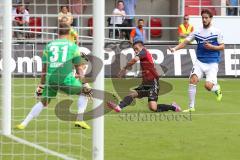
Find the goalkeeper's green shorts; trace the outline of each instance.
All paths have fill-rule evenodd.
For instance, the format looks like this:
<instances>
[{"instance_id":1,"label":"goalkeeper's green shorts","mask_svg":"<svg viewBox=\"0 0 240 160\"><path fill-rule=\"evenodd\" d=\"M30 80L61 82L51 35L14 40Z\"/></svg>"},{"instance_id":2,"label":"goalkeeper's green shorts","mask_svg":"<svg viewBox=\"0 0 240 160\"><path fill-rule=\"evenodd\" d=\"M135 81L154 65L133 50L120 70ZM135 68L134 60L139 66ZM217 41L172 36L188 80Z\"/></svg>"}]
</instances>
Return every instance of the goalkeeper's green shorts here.
<instances>
[{"instance_id":1,"label":"goalkeeper's green shorts","mask_svg":"<svg viewBox=\"0 0 240 160\"><path fill-rule=\"evenodd\" d=\"M47 83L45 84L42 96L42 98L46 99L45 98L49 99L54 98L57 96L58 91L61 91L69 95L79 95L81 93L82 87L82 82L74 77L70 76L72 77L67 77L64 81L64 82L59 84L58 82L53 82Z\"/></svg>"}]
</instances>

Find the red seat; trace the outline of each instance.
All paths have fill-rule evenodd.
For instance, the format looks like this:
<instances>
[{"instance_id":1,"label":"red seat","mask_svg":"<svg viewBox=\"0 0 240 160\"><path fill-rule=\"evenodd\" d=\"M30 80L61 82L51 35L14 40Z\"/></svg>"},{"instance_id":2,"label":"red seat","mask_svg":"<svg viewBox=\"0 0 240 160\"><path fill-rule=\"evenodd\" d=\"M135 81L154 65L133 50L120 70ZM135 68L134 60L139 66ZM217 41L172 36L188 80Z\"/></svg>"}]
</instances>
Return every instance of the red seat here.
<instances>
[{"instance_id":1,"label":"red seat","mask_svg":"<svg viewBox=\"0 0 240 160\"><path fill-rule=\"evenodd\" d=\"M93 18L92 17L88 19L88 27L93 27ZM93 35L93 29L89 29L88 31L88 35L91 36Z\"/></svg>"},{"instance_id":2,"label":"red seat","mask_svg":"<svg viewBox=\"0 0 240 160\"><path fill-rule=\"evenodd\" d=\"M200 5L204 7L202 7L202 9L205 8L204 6L212 6L212 1L210 0L185 0L185 14L188 15L199 15L200 11L199 13L200 8L196 7L190 7L191 5L198 6ZM217 15L217 13L215 8L214 6L212 7L207 7L207 10L208 9L214 14L212 15Z\"/></svg>"},{"instance_id":3,"label":"red seat","mask_svg":"<svg viewBox=\"0 0 240 160\"><path fill-rule=\"evenodd\" d=\"M42 32L42 21L41 17L30 17L29 20L29 27L34 27L29 29L31 30L29 31L36 32ZM31 37L35 37L35 35L40 35L42 35L40 33L36 33L36 34L35 33L31 33L30 36Z\"/></svg>"},{"instance_id":4,"label":"red seat","mask_svg":"<svg viewBox=\"0 0 240 160\"><path fill-rule=\"evenodd\" d=\"M41 26L42 28L42 21L41 17L30 17L29 20L29 25L30 27L34 27L35 28L31 28L30 31L32 31L41 32L42 30Z\"/></svg>"},{"instance_id":5,"label":"red seat","mask_svg":"<svg viewBox=\"0 0 240 160\"><path fill-rule=\"evenodd\" d=\"M152 17L150 21L150 26L153 27L162 27L162 23L160 18ZM162 29L151 29L150 31L151 37L161 37L162 35Z\"/></svg>"}]
</instances>

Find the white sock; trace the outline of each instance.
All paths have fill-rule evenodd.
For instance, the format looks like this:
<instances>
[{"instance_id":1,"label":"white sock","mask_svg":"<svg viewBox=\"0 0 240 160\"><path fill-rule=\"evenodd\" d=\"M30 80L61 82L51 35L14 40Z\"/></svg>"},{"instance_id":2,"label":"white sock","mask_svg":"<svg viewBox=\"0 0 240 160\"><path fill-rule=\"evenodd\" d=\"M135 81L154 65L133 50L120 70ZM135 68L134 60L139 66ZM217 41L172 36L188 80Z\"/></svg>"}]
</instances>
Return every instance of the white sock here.
<instances>
[{"instance_id":1,"label":"white sock","mask_svg":"<svg viewBox=\"0 0 240 160\"><path fill-rule=\"evenodd\" d=\"M27 116L21 124L22 125L27 126L28 124L32 119L37 117L43 109L44 108L44 104L43 106L42 102L39 102L35 104Z\"/></svg>"},{"instance_id":2,"label":"white sock","mask_svg":"<svg viewBox=\"0 0 240 160\"><path fill-rule=\"evenodd\" d=\"M196 85L192 84L189 84L188 92L189 94L189 108L193 108L195 104L195 100L196 90Z\"/></svg>"},{"instance_id":3,"label":"white sock","mask_svg":"<svg viewBox=\"0 0 240 160\"><path fill-rule=\"evenodd\" d=\"M84 95L82 93L79 97L77 105L78 105L78 112L79 116L76 118L81 121L83 120L83 114L85 111L87 107L88 102L88 98Z\"/></svg>"},{"instance_id":4,"label":"white sock","mask_svg":"<svg viewBox=\"0 0 240 160\"><path fill-rule=\"evenodd\" d=\"M211 90L213 92L215 92L220 89L220 86L217 84L215 84Z\"/></svg>"}]
</instances>

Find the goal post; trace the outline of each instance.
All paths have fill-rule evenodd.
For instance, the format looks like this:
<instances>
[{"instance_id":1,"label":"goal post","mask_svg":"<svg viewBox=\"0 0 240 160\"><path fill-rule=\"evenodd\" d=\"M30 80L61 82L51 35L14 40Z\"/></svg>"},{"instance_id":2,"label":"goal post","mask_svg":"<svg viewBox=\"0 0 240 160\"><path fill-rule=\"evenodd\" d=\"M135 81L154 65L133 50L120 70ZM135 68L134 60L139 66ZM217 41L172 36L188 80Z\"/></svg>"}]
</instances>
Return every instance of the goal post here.
<instances>
[{"instance_id":1,"label":"goal post","mask_svg":"<svg viewBox=\"0 0 240 160\"><path fill-rule=\"evenodd\" d=\"M105 0L99 1L101 0L94 0L93 3L93 20L94 18L93 24L93 28L94 32L93 33L93 54L98 58L103 61L104 59L104 46L105 32L104 27L105 23ZM92 137L93 141L92 150L92 159L95 160L103 160L104 158L104 105L103 100L104 100L104 96L100 96L103 97L102 99L94 99L93 108L93 110L100 106L101 110L101 115L100 117L92 116L94 117L93 122L93 130ZM103 65L93 85L94 85L94 89L102 91L104 91L104 65ZM93 70L94 75L97 75L94 70L98 68L97 63L94 63ZM95 113L93 114L97 114L99 113ZM104 94L104 92L101 93Z\"/></svg>"},{"instance_id":2,"label":"goal post","mask_svg":"<svg viewBox=\"0 0 240 160\"><path fill-rule=\"evenodd\" d=\"M2 98L2 134L5 135L11 135L11 65L12 45L12 18L11 20L12 14L12 1L6 0L1 0L1 2L3 6L3 31L2 35L3 41L2 40L3 47L2 54L3 62L2 81L3 79L2 86L3 86L2 91L2 95L4 95L4 98Z\"/></svg>"},{"instance_id":3,"label":"goal post","mask_svg":"<svg viewBox=\"0 0 240 160\"><path fill-rule=\"evenodd\" d=\"M41 70L34 71L34 64L38 65L42 64L41 55L45 45L49 40L46 35L53 35L51 41L56 38L56 34L52 30L57 28L57 23L53 23L53 19L58 17L57 12L60 5L60 1L56 4L47 1L43 2L34 0L29 6L29 16L34 19L40 15L38 13L40 9L44 14L41 15L42 22L41 26L34 25L30 25L25 28L17 26L12 26L12 8L14 4L11 0L0 0L0 5L3 9L0 17L4 20L0 21L3 27L0 28L2 32L0 44L1 48L0 62L1 76L1 85L0 87L2 95L0 102L1 103L0 112L0 159L19 159L20 155L23 159L82 159L104 160L104 95L99 95L101 99L94 98L93 103L93 111L98 111L88 123L92 124L92 130L75 129L75 120L63 120L57 117L56 109L59 103L67 99L73 100L73 104L68 108L72 113L77 114L77 96L66 96L61 93L54 99L48 107L43 109L41 113L29 123L25 129L13 128L13 126L19 126L26 118L38 101L34 96L34 91L38 84ZM92 6L93 15L81 15L77 18L85 18L93 16L93 28L94 32L93 37L93 47L92 54L103 62L104 58L105 32L105 1L93 0ZM97 63L93 63L93 73L98 72L94 83L93 88L104 94L104 66L94 66ZM57 11L54 14L48 14L49 7L53 8ZM74 28L82 31L87 28L83 24L80 26ZM40 36L30 35L36 33L36 28L42 28L39 32ZM23 35L22 39L15 34L19 32ZM33 59L37 56L37 60ZM98 67L102 67L100 71Z\"/></svg>"}]
</instances>

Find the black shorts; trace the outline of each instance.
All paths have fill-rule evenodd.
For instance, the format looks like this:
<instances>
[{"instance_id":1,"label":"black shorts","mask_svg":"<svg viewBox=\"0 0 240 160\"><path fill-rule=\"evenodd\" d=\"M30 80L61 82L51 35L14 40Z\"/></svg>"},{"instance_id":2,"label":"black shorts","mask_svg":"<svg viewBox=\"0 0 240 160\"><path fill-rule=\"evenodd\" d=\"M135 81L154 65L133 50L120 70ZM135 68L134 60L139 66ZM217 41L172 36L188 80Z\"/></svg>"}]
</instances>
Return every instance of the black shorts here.
<instances>
[{"instance_id":1,"label":"black shorts","mask_svg":"<svg viewBox=\"0 0 240 160\"><path fill-rule=\"evenodd\" d=\"M153 81L143 82L141 85L134 89L138 93L138 97L136 98L139 98L148 97L148 101L156 101L158 100L159 88L159 83L158 79L154 79Z\"/></svg>"}]
</instances>

